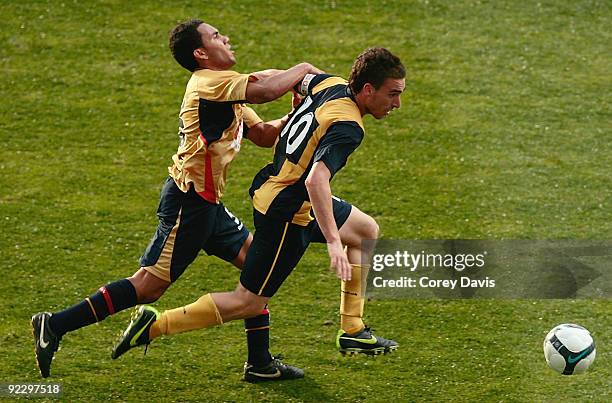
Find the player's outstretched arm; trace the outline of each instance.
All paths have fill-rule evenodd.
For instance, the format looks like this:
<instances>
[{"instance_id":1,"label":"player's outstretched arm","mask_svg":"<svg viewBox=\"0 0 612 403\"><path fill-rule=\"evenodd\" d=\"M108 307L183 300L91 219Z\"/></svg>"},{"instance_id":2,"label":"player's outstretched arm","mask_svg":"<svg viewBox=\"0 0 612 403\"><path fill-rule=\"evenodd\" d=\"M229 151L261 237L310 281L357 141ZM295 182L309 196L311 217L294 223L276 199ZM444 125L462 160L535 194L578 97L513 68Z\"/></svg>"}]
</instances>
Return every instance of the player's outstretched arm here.
<instances>
[{"instance_id":1,"label":"player's outstretched arm","mask_svg":"<svg viewBox=\"0 0 612 403\"><path fill-rule=\"evenodd\" d=\"M303 79L306 74L320 74L324 72L308 63L301 63L277 74L265 73L260 75L265 78L260 79L254 74L255 80L249 82L246 91L246 98L249 103L258 104L272 101L280 97L289 91L299 82Z\"/></svg>"},{"instance_id":2,"label":"player's outstretched arm","mask_svg":"<svg viewBox=\"0 0 612 403\"><path fill-rule=\"evenodd\" d=\"M329 182L331 177L331 173L323 161L317 161L314 164L305 182L314 213L320 228L327 242L328 253L330 257L331 267L335 269L338 278L344 281L351 280L351 266L344 250L333 214L332 199L332 195Z\"/></svg>"},{"instance_id":3,"label":"player's outstretched arm","mask_svg":"<svg viewBox=\"0 0 612 403\"><path fill-rule=\"evenodd\" d=\"M272 69L268 69L264 70L250 73L249 75L257 80L262 80L267 78L281 73L286 70Z\"/></svg>"}]
</instances>

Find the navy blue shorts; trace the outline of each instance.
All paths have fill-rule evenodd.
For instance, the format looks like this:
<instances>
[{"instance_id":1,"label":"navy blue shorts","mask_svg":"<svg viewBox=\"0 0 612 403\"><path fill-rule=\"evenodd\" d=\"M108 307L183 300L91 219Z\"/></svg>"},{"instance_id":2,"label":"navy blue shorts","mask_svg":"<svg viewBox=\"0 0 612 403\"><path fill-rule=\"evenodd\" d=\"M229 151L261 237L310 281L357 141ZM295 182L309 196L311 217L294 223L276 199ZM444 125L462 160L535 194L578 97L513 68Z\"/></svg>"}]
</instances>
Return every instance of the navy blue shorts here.
<instances>
[{"instance_id":1,"label":"navy blue shorts","mask_svg":"<svg viewBox=\"0 0 612 403\"><path fill-rule=\"evenodd\" d=\"M258 295L269 297L273 296L298 263L311 242L326 243L325 239L316 220L310 222L308 226L302 226L288 222L269 218L254 209L254 217L255 233L247 255L240 279L241 284L250 291ZM334 197L333 202L333 212L337 227L340 229L349 217L352 207L349 203Z\"/></svg>"},{"instance_id":2,"label":"navy blue shorts","mask_svg":"<svg viewBox=\"0 0 612 403\"><path fill-rule=\"evenodd\" d=\"M222 203L218 204L213 204L203 199L192 188L186 193L182 192L170 176L166 181L161 192L160 201L157 213L159 220L157 230L140 260L140 266L157 277L170 282L174 282L196 258L200 251L204 250L208 255L215 255L226 261L230 262L236 258L249 234L243 223L228 211Z\"/></svg>"}]
</instances>

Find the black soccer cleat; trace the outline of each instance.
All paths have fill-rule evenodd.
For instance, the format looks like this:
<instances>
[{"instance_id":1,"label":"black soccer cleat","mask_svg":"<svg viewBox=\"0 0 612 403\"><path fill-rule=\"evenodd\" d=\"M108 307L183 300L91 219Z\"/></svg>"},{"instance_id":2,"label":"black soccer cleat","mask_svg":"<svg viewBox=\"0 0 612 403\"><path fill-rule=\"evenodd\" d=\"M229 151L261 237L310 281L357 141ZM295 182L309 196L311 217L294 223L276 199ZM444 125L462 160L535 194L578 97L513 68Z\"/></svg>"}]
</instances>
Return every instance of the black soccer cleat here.
<instances>
[{"instance_id":1,"label":"black soccer cleat","mask_svg":"<svg viewBox=\"0 0 612 403\"><path fill-rule=\"evenodd\" d=\"M41 374L44 379L50 376L50 368L55 353L58 349L61 338L56 336L51 329L49 325L49 320L52 314L48 312L43 312L32 315L31 322L35 344L35 353L38 366Z\"/></svg>"},{"instance_id":2,"label":"black soccer cleat","mask_svg":"<svg viewBox=\"0 0 612 403\"><path fill-rule=\"evenodd\" d=\"M304 377L304 372L302 369L282 363L282 356L280 355L276 357L272 357L272 361L264 367L256 367L245 362L244 369L244 375L243 380L252 383L283 380L299 379Z\"/></svg>"},{"instance_id":3,"label":"black soccer cleat","mask_svg":"<svg viewBox=\"0 0 612 403\"><path fill-rule=\"evenodd\" d=\"M142 345L146 345L148 347L151 341L149 338L149 330L151 326L160 316L159 312L152 307L144 305L135 309L132 315L130 323L118 340L111 354L111 358L116 359L132 348Z\"/></svg>"},{"instance_id":4,"label":"black soccer cleat","mask_svg":"<svg viewBox=\"0 0 612 403\"><path fill-rule=\"evenodd\" d=\"M338 331L338 334L336 340L336 344L340 352L344 355L348 354L351 355L360 353L370 355L374 355L385 354L395 350L399 347L398 343L392 340L389 340L379 336L375 336L369 327L365 327L362 331L352 334L345 333L342 329Z\"/></svg>"}]
</instances>

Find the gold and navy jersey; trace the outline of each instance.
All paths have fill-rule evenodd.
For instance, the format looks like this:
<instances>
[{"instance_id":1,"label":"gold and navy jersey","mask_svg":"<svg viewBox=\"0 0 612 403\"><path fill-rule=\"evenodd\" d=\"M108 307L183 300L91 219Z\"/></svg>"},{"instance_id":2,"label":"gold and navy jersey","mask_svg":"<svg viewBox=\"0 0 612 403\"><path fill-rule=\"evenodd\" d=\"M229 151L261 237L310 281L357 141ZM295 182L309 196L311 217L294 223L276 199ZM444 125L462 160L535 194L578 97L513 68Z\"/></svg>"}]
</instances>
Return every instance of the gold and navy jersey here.
<instances>
[{"instance_id":1,"label":"gold and navy jersey","mask_svg":"<svg viewBox=\"0 0 612 403\"><path fill-rule=\"evenodd\" d=\"M179 116L179 134L180 142L176 154L172 157L173 165L168 168L170 175L181 190L186 193L192 185L196 192L207 201L218 204L223 193L228 167L240 149L243 133L261 120L251 108L245 106L247 85L250 76L232 71L217 71L206 69L194 71L187 85Z\"/></svg>"},{"instance_id":2,"label":"gold and navy jersey","mask_svg":"<svg viewBox=\"0 0 612 403\"><path fill-rule=\"evenodd\" d=\"M346 81L339 77L322 74L315 76L308 75L302 83L301 87L305 96L300 105L295 109L281 133L275 149L274 160L260 171L254 178L250 191L255 209L266 216L304 226L313 219L310 213L311 205L305 185L305 180L313 164L322 160L333 175L345 165L348 157L362 141L364 132L361 114Z\"/></svg>"}]
</instances>

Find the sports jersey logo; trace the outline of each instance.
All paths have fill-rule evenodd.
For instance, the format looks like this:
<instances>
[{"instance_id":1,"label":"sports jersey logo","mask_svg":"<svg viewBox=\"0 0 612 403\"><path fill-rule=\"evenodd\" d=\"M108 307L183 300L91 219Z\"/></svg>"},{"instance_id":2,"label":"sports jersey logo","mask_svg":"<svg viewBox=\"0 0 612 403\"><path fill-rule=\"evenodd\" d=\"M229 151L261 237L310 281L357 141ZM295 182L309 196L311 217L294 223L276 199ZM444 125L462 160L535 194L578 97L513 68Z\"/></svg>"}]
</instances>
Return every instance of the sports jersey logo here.
<instances>
[{"instance_id":1,"label":"sports jersey logo","mask_svg":"<svg viewBox=\"0 0 612 403\"><path fill-rule=\"evenodd\" d=\"M185 127L184 122L179 112L179 129L178 133L179 137L179 148L183 147L185 143L186 139L186 136L183 130L184 130ZM185 97L184 97L181 104L180 111L183 111L185 106L186 101Z\"/></svg>"},{"instance_id":2,"label":"sports jersey logo","mask_svg":"<svg viewBox=\"0 0 612 403\"><path fill-rule=\"evenodd\" d=\"M241 118L238 123L237 128L234 134L234 138L231 144L231 147L237 152L239 152L241 147L241 143L243 136L243 122Z\"/></svg>"}]
</instances>

